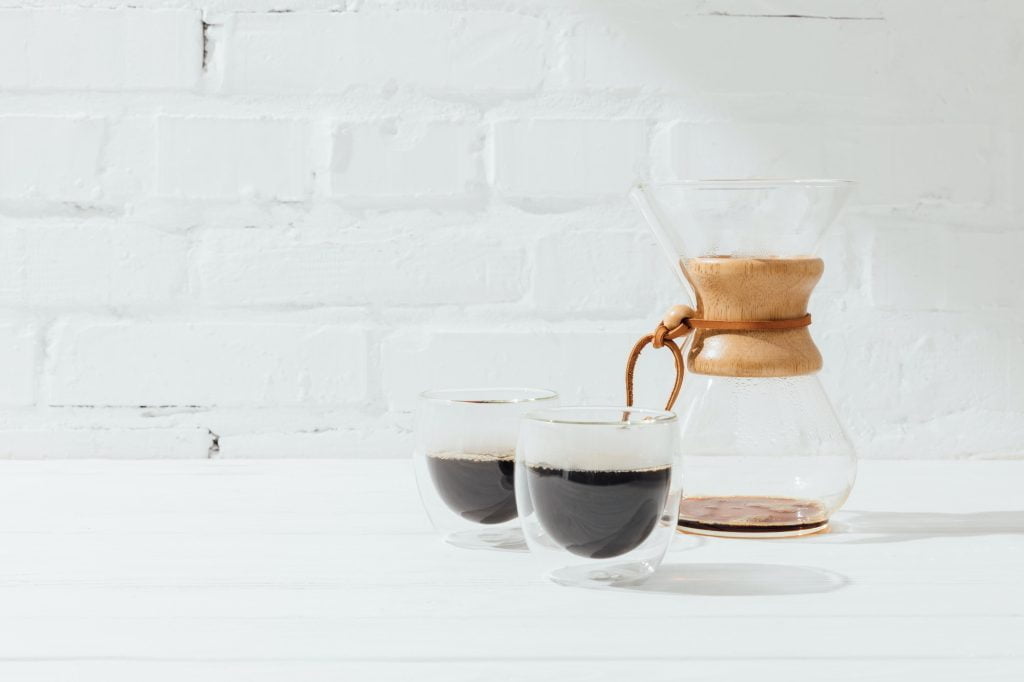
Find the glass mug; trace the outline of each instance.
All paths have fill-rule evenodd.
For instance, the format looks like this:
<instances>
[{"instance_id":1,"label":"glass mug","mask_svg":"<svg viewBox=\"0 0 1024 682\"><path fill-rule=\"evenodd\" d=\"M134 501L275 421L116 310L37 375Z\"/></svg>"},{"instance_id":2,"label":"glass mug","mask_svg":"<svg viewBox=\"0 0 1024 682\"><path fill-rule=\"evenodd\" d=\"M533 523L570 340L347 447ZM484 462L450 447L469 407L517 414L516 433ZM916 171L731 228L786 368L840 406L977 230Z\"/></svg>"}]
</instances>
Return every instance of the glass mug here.
<instances>
[{"instance_id":1,"label":"glass mug","mask_svg":"<svg viewBox=\"0 0 1024 682\"><path fill-rule=\"evenodd\" d=\"M675 534L681 488L681 453L679 427L674 413L621 407L568 407L533 411L523 421L516 455L515 488L520 521L527 545L545 568L550 579L559 584L589 586L623 585L643 581L657 569Z\"/></svg>"},{"instance_id":2,"label":"glass mug","mask_svg":"<svg viewBox=\"0 0 1024 682\"><path fill-rule=\"evenodd\" d=\"M558 405L558 394L551 390L523 388L436 389L421 394L416 431L416 444L413 458L417 483L424 506L433 525L448 543L464 548L526 550L518 520L514 487L515 448L523 415L540 407Z\"/></svg>"}]
</instances>

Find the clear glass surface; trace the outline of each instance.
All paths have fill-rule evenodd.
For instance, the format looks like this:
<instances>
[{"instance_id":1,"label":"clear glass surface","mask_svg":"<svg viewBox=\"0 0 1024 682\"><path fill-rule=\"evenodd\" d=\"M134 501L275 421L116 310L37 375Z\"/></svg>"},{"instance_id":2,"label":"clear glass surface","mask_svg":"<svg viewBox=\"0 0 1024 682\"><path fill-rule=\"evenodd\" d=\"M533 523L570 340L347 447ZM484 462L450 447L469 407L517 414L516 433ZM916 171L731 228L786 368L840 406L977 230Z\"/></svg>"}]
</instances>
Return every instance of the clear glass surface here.
<instances>
[{"instance_id":1,"label":"clear glass surface","mask_svg":"<svg viewBox=\"0 0 1024 682\"><path fill-rule=\"evenodd\" d=\"M854 451L816 374L765 378L702 375L691 366L694 333L690 335L683 350L688 359L688 372L675 408L680 416L684 452L683 463L684 494L680 509L680 527L691 532L716 535L761 537L808 534L826 529L829 516L845 502L855 480L856 464ZM792 262L813 258L822 236L852 189L852 182L840 180L711 180L639 185L631 194L700 314L702 307L700 292L694 292L687 268L725 258L734 264L747 258L755 268L764 259L785 259ZM755 289L749 293L753 301L765 295Z\"/></svg>"},{"instance_id":2,"label":"clear glass surface","mask_svg":"<svg viewBox=\"0 0 1024 682\"><path fill-rule=\"evenodd\" d=\"M853 186L851 181L828 179L784 180L763 179L727 180L700 180L638 185L633 189L633 197L675 266L680 258L703 256L764 257L792 257L809 256L816 252L821 237L838 214Z\"/></svg>"},{"instance_id":3,"label":"clear glass surface","mask_svg":"<svg viewBox=\"0 0 1024 682\"><path fill-rule=\"evenodd\" d=\"M675 532L681 486L679 427L674 413L619 407L569 407L531 412L523 422L516 454L516 498L524 536L533 556L551 580L559 584L597 587L635 583L644 580L658 568Z\"/></svg>"},{"instance_id":4,"label":"clear glass surface","mask_svg":"<svg viewBox=\"0 0 1024 682\"><path fill-rule=\"evenodd\" d=\"M464 548L484 549L526 550L517 516L514 483L515 450L521 419L526 413L545 406L557 406L559 398L554 391L528 388L482 388L478 389L453 389L428 391L421 394L416 427L416 444L413 456L415 475L422 502L433 525L447 542Z\"/></svg>"},{"instance_id":5,"label":"clear glass surface","mask_svg":"<svg viewBox=\"0 0 1024 682\"><path fill-rule=\"evenodd\" d=\"M684 446L683 470L684 498L680 507L680 525L684 530L711 535L752 537L801 535L819 531L827 526L828 518L846 501L856 477L855 453L816 375L774 378L746 378L711 376L689 373L676 406L680 416Z\"/></svg>"}]
</instances>

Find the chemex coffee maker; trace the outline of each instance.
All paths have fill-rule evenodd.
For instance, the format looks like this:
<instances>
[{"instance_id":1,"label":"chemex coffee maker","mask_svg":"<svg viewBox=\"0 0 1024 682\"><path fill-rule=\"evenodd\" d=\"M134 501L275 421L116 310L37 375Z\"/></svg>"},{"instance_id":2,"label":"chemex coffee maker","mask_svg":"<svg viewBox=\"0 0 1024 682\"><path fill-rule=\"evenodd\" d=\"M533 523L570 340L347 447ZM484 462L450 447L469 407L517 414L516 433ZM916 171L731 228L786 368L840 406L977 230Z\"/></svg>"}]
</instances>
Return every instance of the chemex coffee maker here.
<instances>
[{"instance_id":1,"label":"chemex coffee maker","mask_svg":"<svg viewBox=\"0 0 1024 682\"><path fill-rule=\"evenodd\" d=\"M814 533L827 528L830 515L846 501L857 472L854 451L817 376L823 361L809 331L808 299L824 271L824 262L814 255L821 237L845 200L853 184L836 180L711 180L637 185L631 195L656 235L694 305L673 307L652 333L637 341L627 363L627 404L632 404L633 370L640 352L648 346L670 349L676 360L676 378L667 409L676 408L682 428L683 488L678 521L681 531L733 537L783 537Z\"/></svg>"}]
</instances>

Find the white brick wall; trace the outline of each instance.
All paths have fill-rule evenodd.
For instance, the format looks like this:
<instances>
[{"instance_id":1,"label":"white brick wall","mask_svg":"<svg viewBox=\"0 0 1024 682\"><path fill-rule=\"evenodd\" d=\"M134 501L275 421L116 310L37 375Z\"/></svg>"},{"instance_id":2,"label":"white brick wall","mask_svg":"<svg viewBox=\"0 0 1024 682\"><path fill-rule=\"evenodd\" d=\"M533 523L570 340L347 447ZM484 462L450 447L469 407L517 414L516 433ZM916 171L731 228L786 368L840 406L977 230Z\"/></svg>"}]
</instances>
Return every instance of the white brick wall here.
<instances>
[{"instance_id":1,"label":"white brick wall","mask_svg":"<svg viewBox=\"0 0 1024 682\"><path fill-rule=\"evenodd\" d=\"M333 405L366 399L366 347L363 333L337 325L308 325L244 322L222 323L165 322L132 322L101 320L71 320L54 328L46 366L49 405L130 406L249 406L304 404Z\"/></svg>"},{"instance_id":2,"label":"white brick wall","mask_svg":"<svg viewBox=\"0 0 1024 682\"><path fill-rule=\"evenodd\" d=\"M0 227L0 237L5 249L1 262L5 265L0 272L0 305L29 306L37 311L49 307L75 307L80 309L110 306L136 305L146 309L186 298L186 279L184 270L189 244L184 235L167 233L126 222L122 224L94 223L83 224L53 220L40 224L29 224L18 227Z\"/></svg>"},{"instance_id":3,"label":"white brick wall","mask_svg":"<svg viewBox=\"0 0 1024 682\"><path fill-rule=\"evenodd\" d=\"M188 89L196 86L203 57L201 13L198 9L158 9L151 11L126 11L114 9L65 7L46 9L0 9L0 88L7 90L125 90Z\"/></svg>"},{"instance_id":4,"label":"white brick wall","mask_svg":"<svg viewBox=\"0 0 1024 682\"><path fill-rule=\"evenodd\" d=\"M494 125L494 184L499 193L510 198L562 197L599 198L603 196L622 197L643 170L646 153L646 125L644 121L631 119L559 119L536 118L527 120L499 121Z\"/></svg>"},{"instance_id":5,"label":"white brick wall","mask_svg":"<svg viewBox=\"0 0 1024 682\"><path fill-rule=\"evenodd\" d=\"M429 386L507 383L558 387L569 401L618 402L624 353L682 291L624 193L634 179L715 176L837 176L858 179L860 187L823 247L828 269L812 305L826 366L822 376L863 457L1024 456L1024 5L1018 2L833 0L465 3L442 0L168 0L63 2L4 0L0 2L0 347L0 457L283 457L406 456L416 393ZM656 354L642 363L640 403L657 405L666 389L669 359Z\"/></svg>"},{"instance_id":6,"label":"white brick wall","mask_svg":"<svg viewBox=\"0 0 1024 682\"><path fill-rule=\"evenodd\" d=\"M160 196L186 199L300 201L308 195L312 179L307 121L299 119L184 117L158 117L156 141L157 190Z\"/></svg>"},{"instance_id":7,"label":"white brick wall","mask_svg":"<svg viewBox=\"0 0 1024 682\"><path fill-rule=\"evenodd\" d=\"M37 331L31 324L2 324L0 328L0 346L4 349L0 357L0 376L4 377L0 385L0 404L7 406L32 406L35 401L35 391L34 384L37 371L36 363L37 355Z\"/></svg>"},{"instance_id":8,"label":"white brick wall","mask_svg":"<svg viewBox=\"0 0 1024 682\"><path fill-rule=\"evenodd\" d=\"M341 93L360 87L372 90L402 88L462 96L465 92L520 93L536 89L546 76L546 20L512 12L475 11L466 13L445 11L440 1L436 10L427 11L411 8L372 7L356 12L239 13L228 16L224 62L224 85L229 92L278 94Z\"/></svg>"},{"instance_id":9,"label":"white brick wall","mask_svg":"<svg viewBox=\"0 0 1024 682\"><path fill-rule=\"evenodd\" d=\"M6 115L0 117L0 157L4 161L0 167L0 195L3 199L38 200L57 202L89 202L99 198L101 190L101 157L106 128L104 120L92 117Z\"/></svg>"},{"instance_id":10,"label":"white brick wall","mask_svg":"<svg viewBox=\"0 0 1024 682\"><path fill-rule=\"evenodd\" d=\"M347 203L357 204L369 202L383 207L407 204L464 200L481 191L484 185L481 158L484 135L474 123L451 121L380 120L364 122L340 123L334 130L331 161L331 188L333 195Z\"/></svg>"},{"instance_id":11,"label":"white brick wall","mask_svg":"<svg viewBox=\"0 0 1024 682\"><path fill-rule=\"evenodd\" d=\"M380 225L370 229L339 233L327 239L312 240L280 231L235 229L210 231L198 241L194 266L199 297L211 306L289 306L346 305L426 306L518 301L525 292L525 254L520 247L508 245L471 227L453 228L439 226L413 234Z\"/></svg>"}]
</instances>

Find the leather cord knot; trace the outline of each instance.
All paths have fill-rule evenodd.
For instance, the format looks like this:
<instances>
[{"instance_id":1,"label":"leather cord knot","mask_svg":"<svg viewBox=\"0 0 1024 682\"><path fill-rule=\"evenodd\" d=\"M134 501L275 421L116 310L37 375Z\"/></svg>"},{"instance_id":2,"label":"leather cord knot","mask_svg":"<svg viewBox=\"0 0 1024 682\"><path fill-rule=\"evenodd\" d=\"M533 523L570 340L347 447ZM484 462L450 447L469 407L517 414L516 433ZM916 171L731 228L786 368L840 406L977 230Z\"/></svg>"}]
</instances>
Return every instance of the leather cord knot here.
<instances>
[{"instance_id":1,"label":"leather cord knot","mask_svg":"<svg viewBox=\"0 0 1024 682\"><path fill-rule=\"evenodd\" d=\"M658 326L653 334L653 347L657 349L663 347L666 341L672 341L678 338L687 336L693 329L690 318L683 318L682 322L674 328L670 330L662 321Z\"/></svg>"},{"instance_id":2,"label":"leather cord knot","mask_svg":"<svg viewBox=\"0 0 1024 682\"><path fill-rule=\"evenodd\" d=\"M671 410L678 398L685 372L685 362L680 348L675 340L686 336L695 329L702 329L728 331L763 331L792 329L809 326L811 322L811 315L806 313L803 317L775 320L749 320L733 321L711 320L695 317L692 309L685 306L674 306L666 314L653 333L644 336L636 342L630 352L626 367L626 405L632 408L634 397L634 376L636 364L642 351L650 344L655 348L668 348L674 357L676 376L671 393L664 409Z\"/></svg>"}]
</instances>

